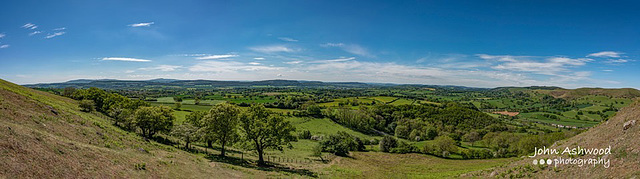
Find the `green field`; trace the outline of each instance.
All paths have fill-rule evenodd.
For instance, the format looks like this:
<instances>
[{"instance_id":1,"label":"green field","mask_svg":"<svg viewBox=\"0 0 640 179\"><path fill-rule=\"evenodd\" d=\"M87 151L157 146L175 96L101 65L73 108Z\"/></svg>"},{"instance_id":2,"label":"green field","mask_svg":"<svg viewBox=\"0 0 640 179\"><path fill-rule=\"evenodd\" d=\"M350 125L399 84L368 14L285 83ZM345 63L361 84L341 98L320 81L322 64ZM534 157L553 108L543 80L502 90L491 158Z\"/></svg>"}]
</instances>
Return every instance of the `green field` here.
<instances>
[{"instance_id":1,"label":"green field","mask_svg":"<svg viewBox=\"0 0 640 179\"><path fill-rule=\"evenodd\" d=\"M534 112L530 113L522 113L518 115L521 119L523 119L540 122L569 126L584 127L591 127L597 124L598 124L598 122L583 120L579 120L549 113L541 112ZM553 119L543 116L543 114L557 116L558 119Z\"/></svg>"},{"instance_id":2,"label":"green field","mask_svg":"<svg viewBox=\"0 0 640 179\"><path fill-rule=\"evenodd\" d=\"M454 178L464 173L486 169L504 164L516 160L512 158L477 160L459 160L445 159L419 154L391 154L376 152L352 152L353 158L341 158L335 161L335 164L323 170L328 173L328 178Z\"/></svg>"}]
</instances>

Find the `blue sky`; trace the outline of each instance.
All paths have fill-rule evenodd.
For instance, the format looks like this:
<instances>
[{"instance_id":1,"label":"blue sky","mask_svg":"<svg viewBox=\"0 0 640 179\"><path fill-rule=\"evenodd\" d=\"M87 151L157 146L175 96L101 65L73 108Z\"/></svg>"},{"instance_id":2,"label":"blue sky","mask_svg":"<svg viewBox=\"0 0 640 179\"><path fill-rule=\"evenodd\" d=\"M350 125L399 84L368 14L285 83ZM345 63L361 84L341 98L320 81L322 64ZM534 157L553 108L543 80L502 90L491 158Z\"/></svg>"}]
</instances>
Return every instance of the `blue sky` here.
<instances>
[{"instance_id":1,"label":"blue sky","mask_svg":"<svg viewBox=\"0 0 640 179\"><path fill-rule=\"evenodd\" d=\"M627 87L640 88L638 57L640 52L640 4L632 1L466 1L187 1L25 1L0 1L0 78L21 84L45 82L58 82L81 78L142 79L167 78L181 79L246 80L284 79L303 80L377 82L473 86L479 87L550 85L570 88L583 87Z\"/></svg>"}]
</instances>

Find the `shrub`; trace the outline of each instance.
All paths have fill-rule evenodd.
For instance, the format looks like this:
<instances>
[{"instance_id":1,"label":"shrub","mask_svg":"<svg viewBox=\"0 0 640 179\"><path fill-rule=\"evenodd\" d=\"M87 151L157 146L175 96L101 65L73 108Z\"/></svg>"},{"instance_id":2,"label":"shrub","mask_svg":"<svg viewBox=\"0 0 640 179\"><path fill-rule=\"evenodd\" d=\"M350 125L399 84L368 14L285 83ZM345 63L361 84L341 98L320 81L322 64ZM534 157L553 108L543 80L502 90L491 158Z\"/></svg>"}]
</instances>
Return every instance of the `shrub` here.
<instances>
[{"instance_id":1,"label":"shrub","mask_svg":"<svg viewBox=\"0 0 640 179\"><path fill-rule=\"evenodd\" d=\"M348 156L349 151L353 151L358 150L359 146L359 145L354 137L347 133L342 131L341 131L334 135L329 135L325 140L321 141L321 144L323 148L323 151L330 152L336 155L341 156ZM364 145L361 146L364 147Z\"/></svg>"},{"instance_id":2,"label":"shrub","mask_svg":"<svg viewBox=\"0 0 640 179\"><path fill-rule=\"evenodd\" d=\"M81 100L79 103L80 110L84 112L91 112L95 110L95 103L91 100Z\"/></svg>"},{"instance_id":3,"label":"shrub","mask_svg":"<svg viewBox=\"0 0 640 179\"><path fill-rule=\"evenodd\" d=\"M399 141L398 144L399 145L395 148L391 149L390 153L402 153L400 154L416 152L418 151L417 147L414 146L405 142Z\"/></svg>"},{"instance_id":4,"label":"shrub","mask_svg":"<svg viewBox=\"0 0 640 179\"><path fill-rule=\"evenodd\" d=\"M392 150L390 149L396 148L398 144L397 145L397 140L391 136L386 136L380 141L379 146L379 147L382 152L389 152Z\"/></svg>"},{"instance_id":5,"label":"shrub","mask_svg":"<svg viewBox=\"0 0 640 179\"><path fill-rule=\"evenodd\" d=\"M435 155L439 155L443 157L447 157L452 153L457 152L458 148L455 144L457 142L450 137L448 136L439 136L434 139L434 149Z\"/></svg>"},{"instance_id":6,"label":"shrub","mask_svg":"<svg viewBox=\"0 0 640 179\"><path fill-rule=\"evenodd\" d=\"M310 131L309 130L305 130L301 132L298 136L299 139L311 139L312 136Z\"/></svg>"}]
</instances>

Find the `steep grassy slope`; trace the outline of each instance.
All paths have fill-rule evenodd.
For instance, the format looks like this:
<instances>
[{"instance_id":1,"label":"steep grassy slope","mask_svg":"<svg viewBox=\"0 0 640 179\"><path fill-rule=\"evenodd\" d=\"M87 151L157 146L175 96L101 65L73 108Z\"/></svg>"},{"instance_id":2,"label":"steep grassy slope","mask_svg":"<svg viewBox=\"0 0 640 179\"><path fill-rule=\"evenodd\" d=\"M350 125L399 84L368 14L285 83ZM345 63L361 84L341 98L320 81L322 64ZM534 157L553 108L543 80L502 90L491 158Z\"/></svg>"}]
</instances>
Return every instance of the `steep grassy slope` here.
<instances>
[{"instance_id":1,"label":"steep grassy slope","mask_svg":"<svg viewBox=\"0 0 640 179\"><path fill-rule=\"evenodd\" d=\"M6 177L13 178L62 178L66 177L81 178L112 178L116 177L137 178L209 178L213 176L225 178L242 176L242 173L212 163L200 156L193 155L155 142L146 141L135 134L126 132L110 124L108 120L100 117L96 114L85 113L78 111L76 102L70 99L30 89L0 80L0 178Z\"/></svg>"},{"instance_id":2,"label":"steep grassy slope","mask_svg":"<svg viewBox=\"0 0 640 179\"><path fill-rule=\"evenodd\" d=\"M544 90L536 90L539 92L550 95L556 98L573 99L578 98L584 96L592 95L596 95L607 96L617 98L631 98L640 97L640 91L636 89L630 88L613 89L593 88L579 88L577 89L566 89Z\"/></svg>"},{"instance_id":3,"label":"steep grassy slope","mask_svg":"<svg viewBox=\"0 0 640 179\"><path fill-rule=\"evenodd\" d=\"M526 177L551 178L635 178L640 177L640 106L640 101L637 101L633 104L624 108L613 117L607 121L585 132L566 140L557 142L549 148L558 149L561 154L545 155L532 158L527 157L506 167L498 168L487 171L480 176ZM554 159L558 157L566 158L571 157L585 159L602 157L610 160L610 167L606 168L601 165L588 165L581 166L575 165L543 166L532 164L533 159L538 159L549 158ZM578 146L585 148L606 148L611 146L611 154L605 155L597 155L570 156L561 152L567 147L571 149ZM630 124L635 121L634 125Z\"/></svg>"}]
</instances>

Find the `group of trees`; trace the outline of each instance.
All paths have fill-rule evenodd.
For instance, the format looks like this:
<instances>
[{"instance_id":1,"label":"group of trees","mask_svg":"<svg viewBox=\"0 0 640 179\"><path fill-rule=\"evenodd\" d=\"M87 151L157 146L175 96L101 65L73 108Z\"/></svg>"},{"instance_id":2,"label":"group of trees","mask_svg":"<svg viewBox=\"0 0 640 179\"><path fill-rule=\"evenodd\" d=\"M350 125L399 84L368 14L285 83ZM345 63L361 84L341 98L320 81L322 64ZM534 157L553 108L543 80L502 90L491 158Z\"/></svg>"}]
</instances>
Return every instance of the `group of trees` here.
<instances>
[{"instance_id":1,"label":"group of trees","mask_svg":"<svg viewBox=\"0 0 640 179\"><path fill-rule=\"evenodd\" d=\"M328 136L321 141L319 145L324 152L329 152L339 156L348 156L349 151L362 151L366 150L364 141L358 137L353 136L343 131L340 131L336 134Z\"/></svg>"},{"instance_id":2,"label":"group of trees","mask_svg":"<svg viewBox=\"0 0 640 179\"><path fill-rule=\"evenodd\" d=\"M266 149L270 149L283 150L283 146L290 146L290 142L298 140L292 133L295 132L295 128L280 115L274 113L268 110L262 105L252 105L246 112L234 105L226 103L221 103L213 106L208 112L193 112L186 116L186 122L177 127L173 134L185 141L187 148L190 142L199 141L207 142L208 147L212 147L212 143L217 143L221 145L221 156L225 156L226 147L237 143L240 139L244 139L243 146L247 146L257 152L259 157L258 164L264 164L263 154Z\"/></svg>"},{"instance_id":3,"label":"group of trees","mask_svg":"<svg viewBox=\"0 0 640 179\"><path fill-rule=\"evenodd\" d=\"M80 101L79 104L81 111L88 112L96 111L110 117L114 120L115 125L119 126L127 130L134 131L140 131L142 135L148 138L152 138L156 133L163 132L165 133L170 131L173 126L174 117L170 108L161 106L153 107L141 100L132 100L119 94L107 92L98 88L80 89L66 88L63 93L66 96Z\"/></svg>"},{"instance_id":4,"label":"group of trees","mask_svg":"<svg viewBox=\"0 0 640 179\"><path fill-rule=\"evenodd\" d=\"M252 105L245 111L234 105L226 103L221 103L214 106L208 111L204 112L196 111L187 115L184 123L174 127L174 117L171 108L164 106L151 106L142 100L132 100L123 96L96 88L80 89L65 93L70 97L80 101L79 106L82 111L89 112L96 111L104 114L114 119L115 124L132 131L139 131L144 137L151 138L158 133L170 134L184 141L186 149L194 142L201 141L206 142L211 149L213 143L221 144L221 155L225 156L226 148L236 143L242 138L244 142L242 146L246 146L256 151L259 157L258 163L261 165L265 164L263 157L265 150L270 149L283 150L284 146L291 146L290 142L298 140L293 134L295 128L280 115L267 110L263 105Z\"/></svg>"}]
</instances>

